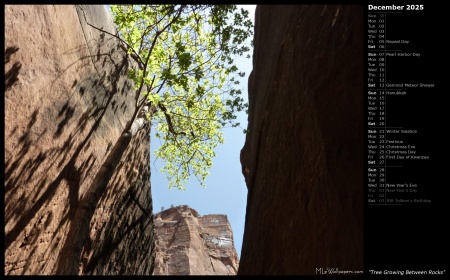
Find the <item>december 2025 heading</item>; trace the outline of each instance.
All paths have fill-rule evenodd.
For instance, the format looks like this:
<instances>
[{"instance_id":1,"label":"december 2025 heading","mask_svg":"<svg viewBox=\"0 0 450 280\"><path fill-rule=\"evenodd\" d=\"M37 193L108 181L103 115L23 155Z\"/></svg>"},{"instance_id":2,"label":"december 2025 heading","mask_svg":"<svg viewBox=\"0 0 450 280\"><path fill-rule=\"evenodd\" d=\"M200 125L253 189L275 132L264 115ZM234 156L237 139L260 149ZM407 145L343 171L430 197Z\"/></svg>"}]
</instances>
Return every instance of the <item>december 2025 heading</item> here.
<instances>
[{"instance_id":1,"label":"december 2025 heading","mask_svg":"<svg viewBox=\"0 0 450 280\"><path fill-rule=\"evenodd\" d=\"M416 10L416 11L420 10L424 10L424 5L412 5L406 4L408 5L368 5L368 10L371 11L397 11L412 10Z\"/></svg>"}]
</instances>

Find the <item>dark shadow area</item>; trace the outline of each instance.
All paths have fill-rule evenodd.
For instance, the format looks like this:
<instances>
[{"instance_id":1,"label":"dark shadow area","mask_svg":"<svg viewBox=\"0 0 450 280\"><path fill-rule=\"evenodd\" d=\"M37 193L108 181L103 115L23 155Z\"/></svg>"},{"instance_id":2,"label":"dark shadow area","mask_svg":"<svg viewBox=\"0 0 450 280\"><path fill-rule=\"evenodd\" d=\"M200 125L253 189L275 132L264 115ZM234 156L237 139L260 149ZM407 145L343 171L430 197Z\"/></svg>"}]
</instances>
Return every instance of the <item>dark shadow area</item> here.
<instances>
[{"instance_id":1,"label":"dark shadow area","mask_svg":"<svg viewBox=\"0 0 450 280\"><path fill-rule=\"evenodd\" d=\"M18 81L18 77L22 64L18 62L16 62L6 71L5 72L5 91L7 91ZM8 66L7 65L10 61L13 54L17 52L19 48L14 46L12 47L7 47L5 51L5 71Z\"/></svg>"},{"instance_id":2,"label":"dark shadow area","mask_svg":"<svg viewBox=\"0 0 450 280\"><path fill-rule=\"evenodd\" d=\"M359 271L363 270L363 165L363 50L363 8L358 6L280 5L272 6L258 5L255 12L255 35L252 73L249 79L249 122L245 145L241 152L241 161L248 190L245 227L238 275L316 275L319 268Z\"/></svg>"},{"instance_id":3,"label":"dark shadow area","mask_svg":"<svg viewBox=\"0 0 450 280\"><path fill-rule=\"evenodd\" d=\"M63 115L63 119L59 122L57 130L55 133L55 137L59 137L61 134L64 128L68 123L71 118L73 117L75 110L75 109L66 102L65 104L58 114L58 118L62 117Z\"/></svg>"},{"instance_id":4,"label":"dark shadow area","mask_svg":"<svg viewBox=\"0 0 450 280\"><path fill-rule=\"evenodd\" d=\"M103 194L100 203L113 200L108 220L100 226L94 238L85 244L82 260L84 264L84 274L88 275L129 274L134 272L130 270L138 267L144 271L151 271L149 259L154 258L155 254L153 242L153 219L151 205L151 201L148 196L148 188L150 177L148 162L149 157L137 151L148 151L149 147L143 139L147 137L149 130L145 129L137 134L133 139L116 169L109 184L107 192ZM126 253L128 263L133 263L133 268L123 265L117 266L114 260L123 259ZM89 260L87 255L91 252L94 252ZM137 174L135 169L137 162L139 167ZM120 197L116 195L125 189ZM102 216L109 215L103 212ZM100 216L96 218L101 220Z\"/></svg>"},{"instance_id":5,"label":"dark shadow area","mask_svg":"<svg viewBox=\"0 0 450 280\"><path fill-rule=\"evenodd\" d=\"M19 49L19 48L14 46L12 47L7 47L5 51L5 64L9 63L11 58L12 54L16 53Z\"/></svg>"}]
</instances>

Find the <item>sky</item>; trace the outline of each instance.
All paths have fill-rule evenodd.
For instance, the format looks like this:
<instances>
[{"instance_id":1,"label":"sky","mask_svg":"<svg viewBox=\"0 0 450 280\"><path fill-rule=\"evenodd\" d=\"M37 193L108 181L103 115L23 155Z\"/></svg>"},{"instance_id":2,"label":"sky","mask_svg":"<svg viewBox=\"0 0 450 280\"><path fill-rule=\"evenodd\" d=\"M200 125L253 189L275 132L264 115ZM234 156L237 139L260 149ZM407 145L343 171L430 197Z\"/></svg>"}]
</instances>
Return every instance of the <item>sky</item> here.
<instances>
[{"instance_id":1,"label":"sky","mask_svg":"<svg viewBox=\"0 0 450 280\"><path fill-rule=\"evenodd\" d=\"M217 156L213 159L213 166L210 170L210 174L206 180L206 188L201 186L195 177L190 180L185 186L186 190L168 189L168 181L165 175L158 170L165 164L160 160L155 160L154 151L160 146L160 140L155 137L155 128L151 130L150 160L151 178L151 188L153 203L153 213L159 213L162 208L167 209L172 206L186 205L196 210L200 215L215 214L226 214L233 231L234 243L238 255L240 258L245 222L245 217L247 197L247 189L244 178L242 174L240 160L240 151L244 145L245 139L245 135L242 130L247 128L247 115L243 112L237 114L236 122L240 123L241 128L225 128L221 130L224 132L225 144L218 146L215 151ZM239 77L240 83L237 88L242 90L242 98L248 103L248 96L247 85L248 77L252 69L252 61L253 49L249 51L250 58L246 58L246 54L235 59L236 65L240 72L247 73L243 78ZM249 16L254 24L254 13L256 5L238 5L238 9L243 8L249 11Z\"/></svg>"},{"instance_id":2,"label":"sky","mask_svg":"<svg viewBox=\"0 0 450 280\"><path fill-rule=\"evenodd\" d=\"M168 182L164 174L158 170L165 164L161 161L154 162L155 156L151 153L151 183L154 214L160 212L162 206L167 210L170 206L187 205L196 210L200 215L213 214L226 214L232 227L235 247L240 258L245 221L245 217L247 197L247 189L244 178L242 174L240 160L240 151L244 145L245 139L245 135L240 128L226 128L222 130L224 132L225 144L219 145L216 149L216 156L213 160L213 166L210 171L210 175L206 179L206 188L202 187L195 178L189 181L184 191L176 189L168 189ZM245 77L239 78L240 82L239 87L242 91L242 97L247 103L248 99L247 83L249 75L252 69L252 60L253 50L249 50L250 58L242 57L236 58L236 66L242 71L246 73ZM237 115L237 120L242 128L247 129L247 116L244 111ZM155 130L152 128L151 137L151 151L153 152L160 145L159 140L154 136ZM254 12L256 5L238 5L238 8L243 8L249 10L249 16L254 24Z\"/></svg>"}]
</instances>

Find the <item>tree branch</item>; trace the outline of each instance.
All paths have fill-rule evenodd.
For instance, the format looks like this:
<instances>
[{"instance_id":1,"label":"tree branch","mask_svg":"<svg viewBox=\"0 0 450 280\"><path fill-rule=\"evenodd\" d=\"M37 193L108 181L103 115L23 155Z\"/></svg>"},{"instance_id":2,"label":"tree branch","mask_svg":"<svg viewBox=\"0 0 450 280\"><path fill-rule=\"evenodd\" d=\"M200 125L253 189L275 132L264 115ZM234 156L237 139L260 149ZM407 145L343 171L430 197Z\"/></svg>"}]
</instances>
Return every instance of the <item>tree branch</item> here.
<instances>
[{"instance_id":1,"label":"tree branch","mask_svg":"<svg viewBox=\"0 0 450 280\"><path fill-rule=\"evenodd\" d=\"M162 103L159 103L158 106L164 114L167 122L168 124L169 130L172 134L177 135L186 135L186 133L184 132L176 132L174 129L171 119L170 115L167 113L167 109L165 107Z\"/></svg>"},{"instance_id":2,"label":"tree branch","mask_svg":"<svg viewBox=\"0 0 450 280\"><path fill-rule=\"evenodd\" d=\"M88 22L87 19L85 11L81 6L82 5L77 5L82 11L84 15L84 18L87 24L93 28L97 30L107 34L119 40L120 41L119 46L128 54L128 52L127 48L130 49L135 53L130 55L132 56L131 57L137 62L140 69L142 70L142 68L141 68L143 63L140 57L128 43L122 39L117 35L111 33L95 26ZM128 47L126 48L122 45L120 44L121 43L122 43L126 45Z\"/></svg>"}]
</instances>

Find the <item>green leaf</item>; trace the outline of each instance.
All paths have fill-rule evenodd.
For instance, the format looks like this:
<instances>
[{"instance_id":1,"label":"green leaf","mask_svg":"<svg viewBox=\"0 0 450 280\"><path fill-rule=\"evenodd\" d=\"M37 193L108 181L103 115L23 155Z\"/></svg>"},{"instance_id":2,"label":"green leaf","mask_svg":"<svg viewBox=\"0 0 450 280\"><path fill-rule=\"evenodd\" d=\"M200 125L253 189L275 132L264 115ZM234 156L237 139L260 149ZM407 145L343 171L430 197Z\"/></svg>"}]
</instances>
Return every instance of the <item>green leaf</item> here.
<instances>
[{"instance_id":1,"label":"green leaf","mask_svg":"<svg viewBox=\"0 0 450 280\"><path fill-rule=\"evenodd\" d=\"M134 87L137 91L142 84L148 85L140 93L160 109L151 115L156 131L155 136L162 140L161 146L154 152L157 158L163 160L165 164L162 169L169 181L169 188L183 189L190 177L196 177L203 187L212 165L216 147L224 142L223 134L220 130L223 126L230 125L237 128L240 124L235 121L237 112L249 107L240 96L242 92L236 87L238 83L237 77L245 75L234 64L236 55L243 55L251 49L252 43L253 27L246 11L237 9L236 5L166 5L110 5L119 36L132 47L126 52L134 55L134 51L145 64L145 69L129 69L128 76L134 83Z\"/></svg>"}]
</instances>

